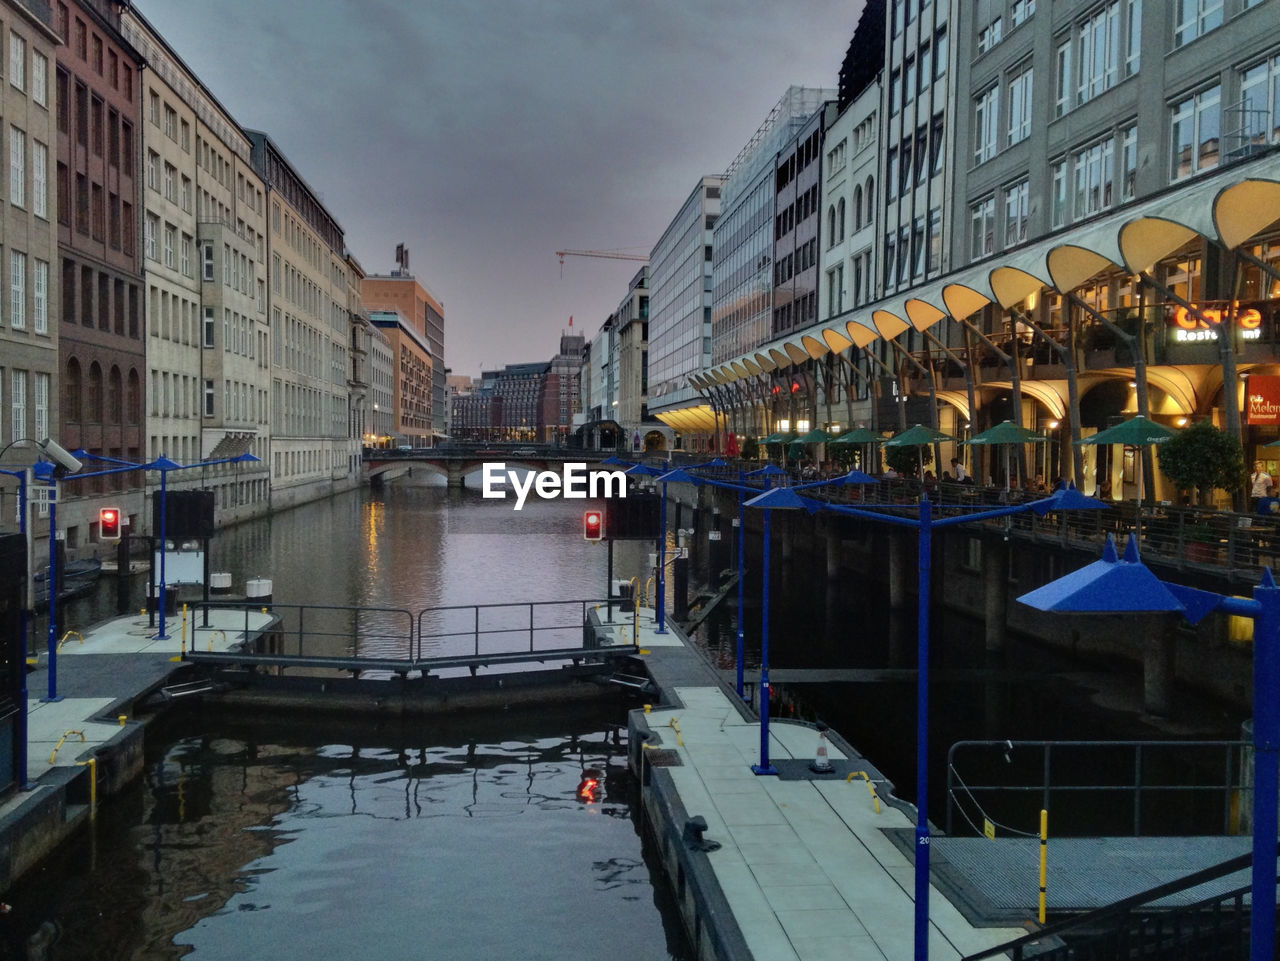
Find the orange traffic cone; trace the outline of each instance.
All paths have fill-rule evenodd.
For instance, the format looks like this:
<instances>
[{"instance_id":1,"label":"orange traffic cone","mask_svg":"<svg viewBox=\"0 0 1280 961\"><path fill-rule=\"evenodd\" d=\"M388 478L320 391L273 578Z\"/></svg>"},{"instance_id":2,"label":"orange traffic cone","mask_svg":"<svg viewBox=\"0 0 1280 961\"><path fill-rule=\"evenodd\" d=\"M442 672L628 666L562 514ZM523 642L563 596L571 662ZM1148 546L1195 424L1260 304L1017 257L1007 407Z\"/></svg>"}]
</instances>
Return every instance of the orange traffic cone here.
<instances>
[{"instance_id":1,"label":"orange traffic cone","mask_svg":"<svg viewBox=\"0 0 1280 961\"><path fill-rule=\"evenodd\" d=\"M809 766L810 770L816 773L831 773L834 769L828 756L826 732L828 728L824 723L818 722L816 726L818 731L818 744L815 757Z\"/></svg>"}]
</instances>

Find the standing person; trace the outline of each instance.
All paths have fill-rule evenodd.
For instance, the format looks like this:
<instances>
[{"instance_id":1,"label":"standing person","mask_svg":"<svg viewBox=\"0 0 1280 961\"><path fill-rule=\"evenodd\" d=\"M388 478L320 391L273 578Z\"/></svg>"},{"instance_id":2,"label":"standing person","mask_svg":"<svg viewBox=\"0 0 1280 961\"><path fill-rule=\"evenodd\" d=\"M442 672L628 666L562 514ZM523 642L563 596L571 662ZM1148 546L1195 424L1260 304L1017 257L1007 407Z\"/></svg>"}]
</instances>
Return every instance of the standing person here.
<instances>
[{"instance_id":1,"label":"standing person","mask_svg":"<svg viewBox=\"0 0 1280 961\"><path fill-rule=\"evenodd\" d=\"M1250 478L1250 503L1252 508L1256 510L1258 501L1267 495L1268 489L1272 484L1272 478L1263 468L1262 460L1255 460Z\"/></svg>"},{"instance_id":2,"label":"standing person","mask_svg":"<svg viewBox=\"0 0 1280 961\"><path fill-rule=\"evenodd\" d=\"M954 471L954 475L956 482L963 483L967 482L970 478L969 473L963 464L956 458L952 458L950 463Z\"/></svg>"}]
</instances>

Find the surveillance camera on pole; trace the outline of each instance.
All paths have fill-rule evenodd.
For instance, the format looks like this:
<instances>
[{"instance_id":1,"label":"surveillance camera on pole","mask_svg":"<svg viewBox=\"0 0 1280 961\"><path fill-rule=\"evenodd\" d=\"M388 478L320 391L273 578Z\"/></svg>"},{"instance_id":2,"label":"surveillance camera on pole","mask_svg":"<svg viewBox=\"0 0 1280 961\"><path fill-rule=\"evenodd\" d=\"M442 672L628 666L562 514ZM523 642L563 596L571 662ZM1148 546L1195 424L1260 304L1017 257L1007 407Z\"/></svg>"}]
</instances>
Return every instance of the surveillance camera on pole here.
<instances>
[{"instance_id":1,"label":"surveillance camera on pole","mask_svg":"<svg viewBox=\"0 0 1280 961\"><path fill-rule=\"evenodd\" d=\"M59 466L63 468L67 473L77 473L82 467L81 462L50 437L37 442L37 446Z\"/></svg>"}]
</instances>

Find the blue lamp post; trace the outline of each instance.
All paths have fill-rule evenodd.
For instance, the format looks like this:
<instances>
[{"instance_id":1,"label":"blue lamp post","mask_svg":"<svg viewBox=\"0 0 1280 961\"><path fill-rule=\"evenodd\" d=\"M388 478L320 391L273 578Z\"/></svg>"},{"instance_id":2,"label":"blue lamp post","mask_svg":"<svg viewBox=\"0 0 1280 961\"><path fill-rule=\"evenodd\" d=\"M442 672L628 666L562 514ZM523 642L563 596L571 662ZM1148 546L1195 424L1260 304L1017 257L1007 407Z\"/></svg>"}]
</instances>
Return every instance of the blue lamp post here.
<instances>
[{"instance_id":1,"label":"blue lamp post","mask_svg":"<svg viewBox=\"0 0 1280 961\"><path fill-rule=\"evenodd\" d=\"M1123 558L1119 557L1109 534L1102 559L1019 597L1018 601L1041 611L1067 613L1111 613L1180 612L1193 625L1215 610L1254 620L1253 738L1254 786L1252 804L1252 909L1250 913L1250 961L1271 961L1275 958L1277 871L1277 833L1280 828L1280 705L1275 692L1280 691L1280 591L1269 568L1265 568L1251 599L1227 596L1160 581L1140 560L1135 536L1131 534Z\"/></svg>"},{"instance_id":2,"label":"blue lamp post","mask_svg":"<svg viewBox=\"0 0 1280 961\"><path fill-rule=\"evenodd\" d=\"M41 701L56 702L62 699L57 693L56 683L57 677L56 663L57 647L57 599L59 587L57 580L57 523L56 518L57 496L57 485L54 465L48 461L39 461L32 468L33 475L48 484L49 508L49 567L47 580L48 588L47 642L48 664L48 678L47 695Z\"/></svg>"},{"instance_id":3,"label":"blue lamp post","mask_svg":"<svg viewBox=\"0 0 1280 961\"><path fill-rule=\"evenodd\" d=\"M26 664L30 610L34 601L32 586L33 579L30 523L29 516L30 505L28 499L30 469L18 471L0 469L0 473L14 477L18 480L19 516L19 530L26 544L27 573L20 618L20 637L18 664L20 707L17 720L15 770L17 782L22 790L29 790L35 786L28 779L28 691Z\"/></svg>"}]
</instances>

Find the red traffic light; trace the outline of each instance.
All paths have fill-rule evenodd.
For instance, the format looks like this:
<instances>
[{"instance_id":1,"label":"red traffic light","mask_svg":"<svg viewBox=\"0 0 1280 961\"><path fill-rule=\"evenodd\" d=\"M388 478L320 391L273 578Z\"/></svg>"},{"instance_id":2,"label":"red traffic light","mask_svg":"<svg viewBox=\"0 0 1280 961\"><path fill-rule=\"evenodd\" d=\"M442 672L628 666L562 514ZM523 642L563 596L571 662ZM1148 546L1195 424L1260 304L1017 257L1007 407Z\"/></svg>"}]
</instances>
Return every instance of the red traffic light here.
<instances>
[{"instance_id":1,"label":"red traffic light","mask_svg":"<svg viewBox=\"0 0 1280 961\"><path fill-rule=\"evenodd\" d=\"M120 528L121 515L118 508L110 507L100 509L99 516L99 540L112 540L119 539L121 535Z\"/></svg>"},{"instance_id":2,"label":"red traffic light","mask_svg":"<svg viewBox=\"0 0 1280 961\"><path fill-rule=\"evenodd\" d=\"M583 516L583 537L589 541L599 541L603 539L604 527L603 511L595 509L588 509Z\"/></svg>"}]
</instances>

